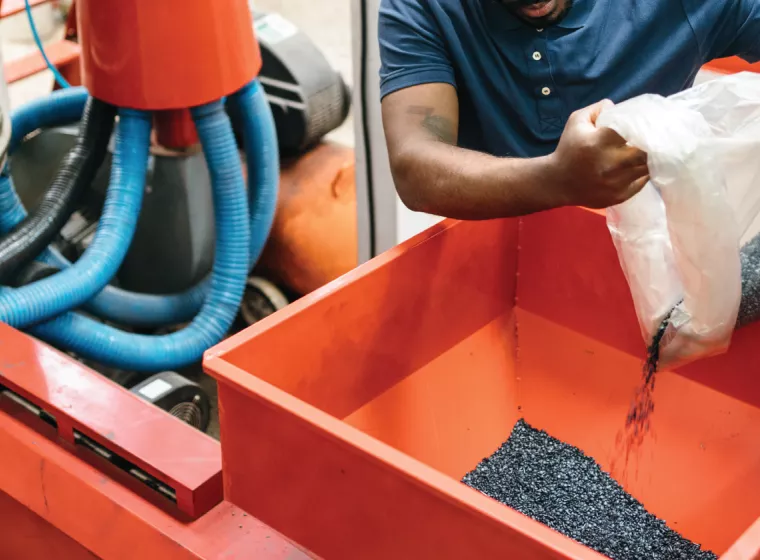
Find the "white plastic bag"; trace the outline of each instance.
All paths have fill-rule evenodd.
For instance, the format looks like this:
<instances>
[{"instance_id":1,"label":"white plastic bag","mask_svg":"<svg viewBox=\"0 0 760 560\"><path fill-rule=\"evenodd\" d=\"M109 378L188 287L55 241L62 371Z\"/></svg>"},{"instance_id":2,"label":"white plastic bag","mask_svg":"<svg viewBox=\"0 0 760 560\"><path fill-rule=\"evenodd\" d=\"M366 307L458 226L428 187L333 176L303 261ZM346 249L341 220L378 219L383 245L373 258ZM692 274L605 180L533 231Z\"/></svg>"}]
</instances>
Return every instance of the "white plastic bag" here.
<instances>
[{"instance_id":1,"label":"white plastic bag","mask_svg":"<svg viewBox=\"0 0 760 560\"><path fill-rule=\"evenodd\" d=\"M638 97L604 110L596 125L613 129L631 145L647 152L651 182L631 200L607 210L608 225L632 294L643 336L648 345L671 310L670 324L660 345L660 364L664 367L678 366L697 359L724 352L728 349L741 301L741 268L739 255L741 240L760 211L760 74L743 73L717 79L668 98L652 95Z\"/></svg>"}]
</instances>

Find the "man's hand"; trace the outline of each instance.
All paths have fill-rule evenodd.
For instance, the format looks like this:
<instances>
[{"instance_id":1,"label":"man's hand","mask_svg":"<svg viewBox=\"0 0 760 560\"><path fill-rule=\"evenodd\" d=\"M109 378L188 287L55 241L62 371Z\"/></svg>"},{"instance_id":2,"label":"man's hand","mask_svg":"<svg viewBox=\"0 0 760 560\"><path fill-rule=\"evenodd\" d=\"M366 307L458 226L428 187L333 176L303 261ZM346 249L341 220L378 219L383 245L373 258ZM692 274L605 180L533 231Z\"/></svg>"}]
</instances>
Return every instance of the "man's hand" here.
<instances>
[{"instance_id":1,"label":"man's hand","mask_svg":"<svg viewBox=\"0 0 760 560\"><path fill-rule=\"evenodd\" d=\"M583 206L593 208L606 208L624 202L639 192L649 180L646 153L627 145L625 140L611 129L596 127L596 121L604 108L612 105L611 101L606 100L573 113L568 121L556 151L549 158L549 188L556 189L558 199L564 205Z\"/></svg>"}]
</instances>

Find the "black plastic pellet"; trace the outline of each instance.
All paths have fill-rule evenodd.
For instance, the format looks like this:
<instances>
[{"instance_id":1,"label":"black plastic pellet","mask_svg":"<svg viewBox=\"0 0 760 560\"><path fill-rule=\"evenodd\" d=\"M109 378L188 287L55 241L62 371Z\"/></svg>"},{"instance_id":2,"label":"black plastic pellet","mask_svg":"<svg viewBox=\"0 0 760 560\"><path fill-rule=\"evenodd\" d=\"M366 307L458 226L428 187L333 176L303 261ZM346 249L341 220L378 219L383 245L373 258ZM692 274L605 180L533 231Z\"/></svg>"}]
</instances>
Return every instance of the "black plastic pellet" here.
<instances>
[{"instance_id":1,"label":"black plastic pellet","mask_svg":"<svg viewBox=\"0 0 760 560\"><path fill-rule=\"evenodd\" d=\"M642 443L644 438L649 432L651 425L650 419L655 407L654 398L655 381L660 359L660 345L670 323L671 317L675 308L673 308L662 321L647 350L647 357L643 368L642 383L635 394L626 419L625 429L622 435L626 458L626 463L630 453Z\"/></svg>"},{"instance_id":2,"label":"black plastic pellet","mask_svg":"<svg viewBox=\"0 0 760 560\"><path fill-rule=\"evenodd\" d=\"M716 555L685 539L647 511L592 459L576 448L558 440L520 420L516 425L509 439L491 456L483 461L462 479L464 483L490 497L615 560L698 560L717 559Z\"/></svg>"}]
</instances>

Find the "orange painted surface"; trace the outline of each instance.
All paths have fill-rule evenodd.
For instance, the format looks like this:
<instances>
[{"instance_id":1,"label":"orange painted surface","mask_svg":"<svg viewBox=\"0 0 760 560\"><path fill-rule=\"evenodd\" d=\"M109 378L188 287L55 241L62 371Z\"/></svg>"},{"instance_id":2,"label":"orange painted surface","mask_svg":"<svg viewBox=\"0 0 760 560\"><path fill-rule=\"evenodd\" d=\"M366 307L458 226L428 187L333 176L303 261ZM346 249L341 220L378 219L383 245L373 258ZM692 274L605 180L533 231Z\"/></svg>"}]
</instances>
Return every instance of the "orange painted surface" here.
<instances>
[{"instance_id":1,"label":"orange painted surface","mask_svg":"<svg viewBox=\"0 0 760 560\"><path fill-rule=\"evenodd\" d=\"M85 548L24 506L4 493L0 491L0 527L2 527L0 543L0 557L15 560L39 560L47 558L59 558L67 560L96 560L97 557Z\"/></svg>"},{"instance_id":2,"label":"orange painted surface","mask_svg":"<svg viewBox=\"0 0 760 560\"><path fill-rule=\"evenodd\" d=\"M511 308L515 287L516 254L505 250L494 259L500 248L517 243L517 222L494 222L490 224L490 238L478 247L464 236L445 235L445 227L435 227L422 235L429 243L406 250L407 245L394 249L283 310L279 321L287 320L288 329L278 328L270 320L261 327L229 339L214 351L231 350L226 358L242 369L262 372L267 381L341 419L369 402ZM298 352L291 352L283 368L283 353L295 343L307 340L310 344L297 344ZM259 345L272 347L272 352L257 352ZM238 345L250 336L254 346ZM342 383L334 383L336 371L342 373ZM480 266L490 258L492 263L487 267ZM429 271L423 281L420 270ZM319 317L319 328L315 329L315 317ZM469 260L460 260L462 254L468 254ZM415 325L412 330L399 325ZM276 376L266 373L279 371Z\"/></svg>"},{"instance_id":3,"label":"orange painted surface","mask_svg":"<svg viewBox=\"0 0 760 560\"><path fill-rule=\"evenodd\" d=\"M66 541L60 535L66 535L82 547L69 547L80 556L62 554L70 548L57 549L55 554L28 558L61 558L79 560L83 547L102 559L221 560L301 560L310 557L267 526L228 502L223 502L195 522L182 522L158 508L10 415L0 413L0 503L0 520L17 515L20 503L27 511L17 523L4 524L0 544L0 559L25 558L11 554L20 546L25 547L23 531L28 530L43 540L38 546ZM29 521L33 514L47 522Z\"/></svg>"},{"instance_id":4,"label":"orange painted surface","mask_svg":"<svg viewBox=\"0 0 760 560\"><path fill-rule=\"evenodd\" d=\"M760 550L757 543L760 542L760 520L757 520L742 536L720 560L760 560Z\"/></svg>"},{"instance_id":5,"label":"orange painted surface","mask_svg":"<svg viewBox=\"0 0 760 560\"><path fill-rule=\"evenodd\" d=\"M760 63L756 63L752 64L738 57L731 57L713 61L705 65L705 69L714 72L724 74L732 74L745 71L756 72L760 72Z\"/></svg>"},{"instance_id":6,"label":"orange painted surface","mask_svg":"<svg viewBox=\"0 0 760 560\"><path fill-rule=\"evenodd\" d=\"M616 442L640 376L644 349L628 290L602 214L581 209L565 209L526 218L482 223L444 222L235 336L207 354L206 369L219 379L225 497L326 559L432 558L597 559L601 556L459 483L460 477L497 448L520 417L591 454L652 511L688 537L733 560L756 559L760 550L759 530L751 528L760 515L760 365L753 342L760 334L760 325L738 332L730 353L675 372L662 372L655 392L654 431L627 464Z\"/></svg>"},{"instance_id":7,"label":"orange painted surface","mask_svg":"<svg viewBox=\"0 0 760 560\"><path fill-rule=\"evenodd\" d=\"M162 0L158 1L78 0L77 13L85 85L94 96L117 106L148 110L187 108L217 100L236 91L256 76L261 66L260 52L254 36L251 14L246 0Z\"/></svg>"},{"instance_id":8,"label":"orange painted surface","mask_svg":"<svg viewBox=\"0 0 760 560\"><path fill-rule=\"evenodd\" d=\"M221 463L218 443L204 434L187 426L157 407L147 405L142 399L58 351L4 324L0 324L2 359L0 363L0 384L38 406L56 418L57 428L48 427L63 445L76 448L75 431L79 432L139 467L173 489L176 495L176 505L161 495L151 492L145 494L154 497L156 503L195 519L222 502ZM0 403L0 409L11 415L20 407ZM134 482L131 477L126 477L130 483ZM105 467L113 467L103 461ZM100 463L100 457L93 457Z\"/></svg>"},{"instance_id":9,"label":"orange painted surface","mask_svg":"<svg viewBox=\"0 0 760 560\"><path fill-rule=\"evenodd\" d=\"M501 316L432 361L375 399L345 418L348 424L396 448L450 476L459 478L472 468L471 458L481 453L483 449L496 449L508 436L519 416L518 411L516 377L504 375L504 371L510 371L514 357L514 314L506 314ZM451 413L452 395L458 395L456 415ZM472 383L474 374L478 375L478 383ZM420 403L419 408L409 403ZM492 352L495 345L499 352ZM454 447L458 452L449 452Z\"/></svg>"},{"instance_id":10,"label":"orange painted surface","mask_svg":"<svg viewBox=\"0 0 760 560\"><path fill-rule=\"evenodd\" d=\"M358 265L358 239L354 150L334 143L323 143L294 160L284 162L282 166L277 212L270 236L258 264L258 270L267 277L299 294L307 294L350 271Z\"/></svg>"}]
</instances>

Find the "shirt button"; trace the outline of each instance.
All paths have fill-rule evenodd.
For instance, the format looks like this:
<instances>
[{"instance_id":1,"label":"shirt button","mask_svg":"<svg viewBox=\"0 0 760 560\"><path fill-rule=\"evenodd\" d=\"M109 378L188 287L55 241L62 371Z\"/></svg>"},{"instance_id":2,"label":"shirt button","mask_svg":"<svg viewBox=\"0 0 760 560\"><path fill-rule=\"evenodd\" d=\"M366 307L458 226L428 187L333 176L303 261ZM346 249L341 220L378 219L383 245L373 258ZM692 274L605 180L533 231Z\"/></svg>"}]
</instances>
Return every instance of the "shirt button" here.
<instances>
[{"instance_id":1,"label":"shirt button","mask_svg":"<svg viewBox=\"0 0 760 560\"><path fill-rule=\"evenodd\" d=\"M541 93L545 96L549 96L551 93L551 89L548 87L544 87L541 91Z\"/></svg>"},{"instance_id":2,"label":"shirt button","mask_svg":"<svg viewBox=\"0 0 760 560\"><path fill-rule=\"evenodd\" d=\"M536 51L537 52L534 52L532 56L535 61L540 61L542 58L542 56L540 52Z\"/></svg>"}]
</instances>

